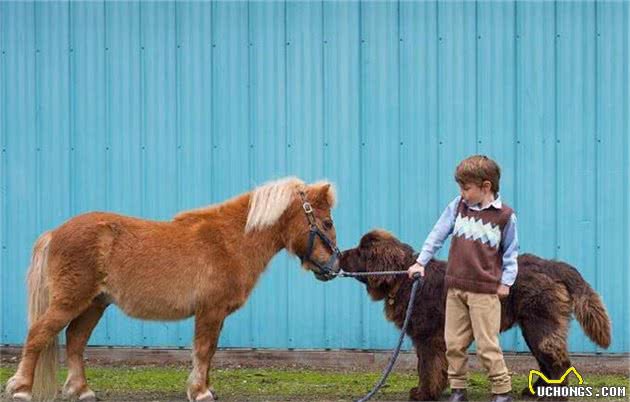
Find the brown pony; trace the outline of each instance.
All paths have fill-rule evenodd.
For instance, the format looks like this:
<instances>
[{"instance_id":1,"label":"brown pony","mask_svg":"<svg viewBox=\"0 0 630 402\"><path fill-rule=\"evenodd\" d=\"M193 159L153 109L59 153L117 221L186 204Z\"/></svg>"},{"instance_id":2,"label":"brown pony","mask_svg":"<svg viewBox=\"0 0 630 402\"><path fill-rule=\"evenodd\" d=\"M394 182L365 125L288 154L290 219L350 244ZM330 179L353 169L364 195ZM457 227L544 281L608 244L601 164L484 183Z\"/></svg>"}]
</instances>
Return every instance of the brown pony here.
<instances>
[{"instance_id":1,"label":"brown pony","mask_svg":"<svg viewBox=\"0 0 630 402\"><path fill-rule=\"evenodd\" d=\"M502 310L500 330L504 331L516 325L520 326L524 339L540 367L542 373L549 379L559 379L571 365L567 349L567 336L570 318L573 314L589 338L599 346L607 348L611 341L611 323L605 307L601 299L574 267L562 262L543 259L530 254L525 254L518 257L519 272L508 297L501 300ZM446 294L444 283L446 262L432 259L427 265L423 284L414 301L413 313L406 333L412 339L418 358L419 385L410 390L410 400L438 400L447 383L447 372L446 347L444 339L445 306ZM363 236L358 247L343 252L339 263L342 268L349 272L404 270L413 264L417 256L411 246L401 242L388 232L381 230L374 230ZM358 279L366 285L366 290L373 300L385 300L384 311L387 319L402 327L413 281L405 276L384 275ZM533 397L526 386L522 391L523 397ZM534 388L545 384L540 378L536 382Z\"/></svg>"},{"instance_id":2,"label":"brown pony","mask_svg":"<svg viewBox=\"0 0 630 402\"><path fill-rule=\"evenodd\" d=\"M208 384L208 371L225 318L243 305L272 257L283 249L300 257L304 267L314 272L319 280L330 279L321 270L327 260L334 267L336 236L329 211L335 204L335 189L326 181L308 185L294 177L269 183L220 204L181 213L169 222L150 221L110 213L96 212L76 216L57 228L41 235L35 243L28 276L29 312L30 327L17 371L7 382L6 391L14 400L29 401L32 397L49 399L55 396L56 335L66 326L68 376L63 389L65 395L84 401L96 401L86 381L83 362L83 351L92 331L108 305L114 303L129 316L152 320L179 320L195 315L195 329L193 351L193 368L188 380L187 396L190 401L212 401L215 397Z\"/></svg>"}]
</instances>

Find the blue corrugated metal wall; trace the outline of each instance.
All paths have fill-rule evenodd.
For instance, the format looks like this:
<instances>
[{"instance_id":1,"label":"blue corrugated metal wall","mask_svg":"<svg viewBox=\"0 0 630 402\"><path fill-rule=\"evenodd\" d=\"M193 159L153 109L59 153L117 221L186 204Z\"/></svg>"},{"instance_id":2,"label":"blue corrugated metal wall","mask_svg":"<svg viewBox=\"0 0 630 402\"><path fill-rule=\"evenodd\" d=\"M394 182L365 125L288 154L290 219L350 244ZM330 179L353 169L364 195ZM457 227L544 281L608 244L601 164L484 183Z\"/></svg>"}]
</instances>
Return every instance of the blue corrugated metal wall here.
<instances>
[{"instance_id":1,"label":"blue corrugated metal wall","mask_svg":"<svg viewBox=\"0 0 630 402\"><path fill-rule=\"evenodd\" d=\"M629 5L621 2L404 2L145 2L0 3L1 161L1 343L22 343L26 333L24 278L32 244L38 234L83 211L108 210L155 219L167 219L178 211L220 201L266 180L290 174L311 180L328 177L338 184L340 202L335 214L342 249L356 244L361 234L373 227L385 227L417 248L448 201L458 192L451 175L458 160L472 153L488 153L503 166L502 195L518 212L522 250L572 262L601 294L613 318L613 352L630 352L628 319L629 137ZM396 333L358 283L342 279L324 285L299 269L297 261L282 255L275 259L244 309L228 319L219 344L224 347L299 348L390 348ZM93 335L92 345L188 346L191 338L191 323L148 323L128 319L111 307ZM571 327L571 351L596 352L576 324ZM519 333L512 331L501 338L505 350L527 350Z\"/></svg>"}]
</instances>

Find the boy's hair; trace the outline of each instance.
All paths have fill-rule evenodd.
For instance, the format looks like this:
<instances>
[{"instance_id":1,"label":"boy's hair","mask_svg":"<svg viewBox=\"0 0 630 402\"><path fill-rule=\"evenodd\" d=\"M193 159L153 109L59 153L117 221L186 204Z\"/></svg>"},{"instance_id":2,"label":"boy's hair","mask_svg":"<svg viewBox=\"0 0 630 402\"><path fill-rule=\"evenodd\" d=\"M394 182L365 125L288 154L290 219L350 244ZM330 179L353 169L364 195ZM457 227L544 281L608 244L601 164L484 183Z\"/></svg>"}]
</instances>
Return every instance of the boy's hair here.
<instances>
[{"instance_id":1,"label":"boy's hair","mask_svg":"<svg viewBox=\"0 0 630 402\"><path fill-rule=\"evenodd\" d=\"M491 189L496 195L499 191L500 171L500 167L496 162L484 155L476 155L469 157L460 162L455 171L455 179L457 183L461 185L468 184L475 184L481 187L484 181L489 181L491 184Z\"/></svg>"}]
</instances>

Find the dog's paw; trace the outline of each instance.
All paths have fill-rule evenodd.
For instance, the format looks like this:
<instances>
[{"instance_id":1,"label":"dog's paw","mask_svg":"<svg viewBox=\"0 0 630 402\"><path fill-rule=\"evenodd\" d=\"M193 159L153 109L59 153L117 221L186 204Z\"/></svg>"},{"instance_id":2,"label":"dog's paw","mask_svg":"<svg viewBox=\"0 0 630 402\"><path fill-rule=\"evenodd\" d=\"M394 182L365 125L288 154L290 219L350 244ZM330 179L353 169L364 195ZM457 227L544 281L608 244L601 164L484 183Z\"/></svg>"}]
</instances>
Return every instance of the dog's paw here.
<instances>
[{"instance_id":1,"label":"dog's paw","mask_svg":"<svg viewBox=\"0 0 630 402\"><path fill-rule=\"evenodd\" d=\"M427 392L419 387L414 387L410 389L409 394L409 398L410 400L419 401L434 401L439 400L439 395L432 395Z\"/></svg>"}]
</instances>

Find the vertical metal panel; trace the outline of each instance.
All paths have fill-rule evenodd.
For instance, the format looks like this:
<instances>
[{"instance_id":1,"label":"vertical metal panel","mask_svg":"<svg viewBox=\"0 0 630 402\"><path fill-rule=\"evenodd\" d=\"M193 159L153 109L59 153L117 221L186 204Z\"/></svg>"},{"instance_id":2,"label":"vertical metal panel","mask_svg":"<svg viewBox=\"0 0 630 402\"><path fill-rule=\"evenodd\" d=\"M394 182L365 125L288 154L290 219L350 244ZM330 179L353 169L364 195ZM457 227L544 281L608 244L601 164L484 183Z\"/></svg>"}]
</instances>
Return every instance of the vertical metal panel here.
<instances>
[{"instance_id":1,"label":"vertical metal panel","mask_svg":"<svg viewBox=\"0 0 630 402\"><path fill-rule=\"evenodd\" d=\"M458 193L452 172L460 159L477 151L495 157L503 169L502 194L518 213L521 250L572 263L603 297L613 320L613 352L628 352L630 331L624 319L628 312L628 273L628 125L628 5L621 2L460 2L215 2L0 3L0 84L1 176L0 342L21 344L26 334L24 278L32 244L40 233L85 210L104 209L152 219L168 219L178 211L224 200L261 183L290 174L311 181L326 177L338 184L339 206L334 213L341 248L356 246L362 233L380 226L418 248L447 202ZM383 319L381 303L371 303L359 282L346 279L322 284L300 269L295 258L282 253L271 264L246 306L227 320L219 345L225 347L322 348L389 348L395 337L394 327ZM146 323L128 318L111 307L91 338L91 344L166 346L188 346L192 335L192 323ZM575 323L571 326L570 350L584 352L598 351ZM527 351L518 329L502 336L504 350Z\"/></svg>"},{"instance_id":2,"label":"vertical metal panel","mask_svg":"<svg viewBox=\"0 0 630 402\"><path fill-rule=\"evenodd\" d=\"M361 224L361 205L360 176L355 173L360 170L360 138L360 83L359 70L360 4L356 2L324 2L323 28L324 36L323 68L324 84L323 94L324 100L324 159L323 176L338 184L346 183L337 187L338 207L333 213L338 243L341 248L354 247L364 230ZM362 310L365 303L365 290L355 281L334 281L325 286L326 297L325 326L325 343L320 346L335 348L356 347L363 334ZM357 319L348 320L349 316Z\"/></svg>"},{"instance_id":3,"label":"vertical metal panel","mask_svg":"<svg viewBox=\"0 0 630 402\"><path fill-rule=\"evenodd\" d=\"M485 154L499 161L503 161L500 192L508 200L514 200L515 172L518 167L516 163L515 116L516 95L515 86L515 21L516 3L507 1L498 3L480 2L477 6L476 79L477 83L476 98L477 134L477 152ZM513 201L509 204L516 208L519 207Z\"/></svg>"},{"instance_id":4,"label":"vertical metal panel","mask_svg":"<svg viewBox=\"0 0 630 402\"><path fill-rule=\"evenodd\" d=\"M323 76L322 63L323 57L322 2L310 2L302 3L292 2L286 4L286 49L287 155L287 171L309 181L317 180L323 176L323 118ZM311 275L289 264L287 276L288 296L288 347L311 348L319 346L324 338L324 309L313 307L325 304L324 284L320 282L313 283Z\"/></svg>"},{"instance_id":5,"label":"vertical metal panel","mask_svg":"<svg viewBox=\"0 0 630 402\"><path fill-rule=\"evenodd\" d=\"M41 179L40 197L43 201L41 212L41 229L54 227L71 215L69 208L70 192L70 167L69 163L70 147L68 132L70 128L69 77L68 38L69 32L68 5L63 3L36 3L38 43L36 54L38 58L38 73L37 78L39 85L38 109L40 114L39 127L41 134L41 148L42 152L41 173L54 180Z\"/></svg>"},{"instance_id":6,"label":"vertical metal panel","mask_svg":"<svg viewBox=\"0 0 630 402\"><path fill-rule=\"evenodd\" d=\"M4 30L5 21L4 20L6 13L4 9L4 4L0 3L0 287L3 291L3 295L0 298L0 338L6 339L5 325L7 314L5 307L8 306L8 300L5 300L4 293L4 283L7 283L8 279L6 275L7 268L6 225L6 221L7 179L6 135L6 113L5 109L6 89L6 48Z\"/></svg>"},{"instance_id":7,"label":"vertical metal panel","mask_svg":"<svg viewBox=\"0 0 630 402\"><path fill-rule=\"evenodd\" d=\"M625 42L623 48L624 59L627 60L630 55L630 31L629 27L630 9L626 3L623 8L624 22L623 22ZM622 166L624 178L622 184L626 184L630 182L630 141L626 135L625 142L625 155L624 162L625 170ZM626 111L630 111L630 102L629 98L630 88L630 84L628 62L624 66L624 72L623 76L626 81L624 87L628 89L624 94L622 102ZM625 228L630 228L630 197L627 190L625 193L625 202L623 207L625 218L623 221ZM630 132L630 113L624 113L625 123L622 128L626 133ZM630 244L630 239L629 230L624 230L623 236L624 240L623 245ZM624 251L624 262L630 263L630 253L625 246ZM627 271L623 271L622 275L627 279L621 283L630 284L630 276ZM624 332L625 346L630 343L628 332ZM630 323L626 323L626 329L630 329ZM625 312L627 313L629 309L626 303Z\"/></svg>"},{"instance_id":8,"label":"vertical metal panel","mask_svg":"<svg viewBox=\"0 0 630 402\"><path fill-rule=\"evenodd\" d=\"M194 208L207 203L211 195L211 184L210 175L211 169L212 123L212 102L210 94L212 90L212 78L211 74L213 41L212 30L212 4L207 2L177 2L176 6L177 14L177 60L176 73L178 81L177 100L177 129L180 140L180 151L178 160L181 204L178 208L187 209Z\"/></svg>"},{"instance_id":9,"label":"vertical metal panel","mask_svg":"<svg viewBox=\"0 0 630 402\"><path fill-rule=\"evenodd\" d=\"M628 267L628 226L622 223L624 229L618 230L620 222L627 222L629 209L628 180L629 163L628 156L628 138L630 133L628 125L628 44L628 3L621 6L617 3L596 3L597 42L596 79L597 105L596 116L596 180L596 240L596 288L613 317L612 350L619 351L627 351L630 347L629 325L623 318L629 315L627 290L628 284L628 270L621 267Z\"/></svg>"},{"instance_id":10,"label":"vertical metal panel","mask_svg":"<svg viewBox=\"0 0 630 402\"><path fill-rule=\"evenodd\" d=\"M402 237L416 246L422 241L425 234L418 231L419 226L425 230L435 223L434 215L440 213L444 205L438 204L438 138L439 134L438 117L439 58L438 53L438 6L436 2L400 2L400 99L401 153L400 170L406 172L401 175L401 195L400 204L403 224L400 229ZM417 226L406 224L413 221Z\"/></svg>"},{"instance_id":11,"label":"vertical metal panel","mask_svg":"<svg viewBox=\"0 0 630 402\"><path fill-rule=\"evenodd\" d=\"M4 339L14 339L18 342L25 338L27 318L24 307L24 296L25 269L30 261L30 249L40 230L38 201L39 203L38 181L42 177L37 171L40 162L37 148L39 143L36 120L36 82L35 78L36 58L34 21L35 17L35 8L33 3L3 3L2 13L5 47L5 98L2 102L4 109L4 118L6 158L5 188L4 227L6 250L7 256L3 258L2 279L3 315L2 334Z\"/></svg>"},{"instance_id":12,"label":"vertical metal panel","mask_svg":"<svg viewBox=\"0 0 630 402\"><path fill-rule=\"evenodd\" d=\"M457 187L453 179L453 174L456 164L463 158L476 152L477 131L476 120L476 4L472 2L438 2L438 9L438 86L438 115L439 119L438 138L439 142L438 157L438 180L439 184L438 205L442 208L457 195ZM445 250L449 244L445 244ZM435 213L436 218L440 215Z\"/></svg>"},{"instance_id":13,"label":"vertical metal panel","mask_svg":"<svg viewBox=\"0 0 630 402\"><path fill-rule=\"evenodd\" d=\"M7 78L6 47L4 29L7 12L4 4L0 4L0 45L1 50L0 57L0 144L1 148L0 159L0 216L0 248L0 283L3 295L0 299L0 335L4 340L8 336L5 323L8 318L8 301L6 300L5 289L9 279L7 265L8 261L7 238L6 232L7 228L8 194L8 167L7 147L6 101Z\"/></svg>"}]
</instances>

